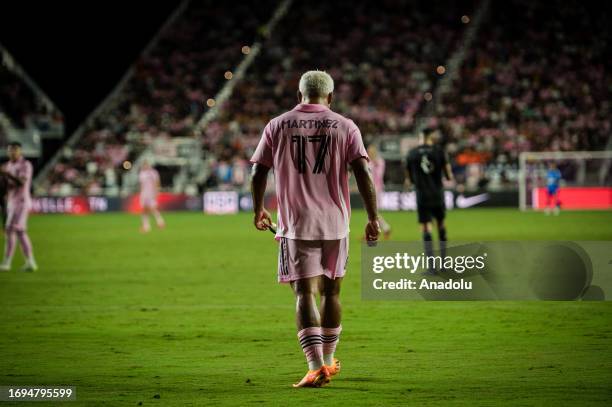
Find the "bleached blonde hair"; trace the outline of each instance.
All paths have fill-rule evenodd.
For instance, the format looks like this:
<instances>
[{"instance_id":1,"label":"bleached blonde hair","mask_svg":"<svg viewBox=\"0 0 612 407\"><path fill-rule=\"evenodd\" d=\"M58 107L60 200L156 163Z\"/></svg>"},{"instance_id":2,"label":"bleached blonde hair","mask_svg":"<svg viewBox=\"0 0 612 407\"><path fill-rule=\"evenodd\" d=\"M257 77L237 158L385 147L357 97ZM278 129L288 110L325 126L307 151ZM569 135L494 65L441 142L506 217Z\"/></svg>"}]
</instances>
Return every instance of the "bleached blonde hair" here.
<instances>
[{"instance_id":1,"label":"bleached blonde hair","mask_svg":"<svg viewBox=\"0 0 612 407\"><path fill-rule=\"evenodd\" d=\"M326 71L312 70L304 73L301 77L299 83L299 90L303 96L307 98L318 97L325 97L334 91L334 82L331 76Z\"/></svg>"}]
</instances>

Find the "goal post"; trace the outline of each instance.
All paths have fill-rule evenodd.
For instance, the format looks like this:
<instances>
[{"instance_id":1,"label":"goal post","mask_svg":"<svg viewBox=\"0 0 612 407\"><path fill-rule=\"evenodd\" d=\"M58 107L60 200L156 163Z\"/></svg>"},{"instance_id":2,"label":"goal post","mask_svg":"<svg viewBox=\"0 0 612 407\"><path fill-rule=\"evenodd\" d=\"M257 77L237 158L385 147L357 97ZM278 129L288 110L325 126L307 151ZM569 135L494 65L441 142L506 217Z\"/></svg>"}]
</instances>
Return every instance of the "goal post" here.
<instances>
[{"instance_id":1,"label":"goal post","mask_svg":"<svg viewBox=\"0 0 612 407\"><path fill-rule=\"evenodd\" d=\"M560 196L562 208L565 194L569 209L612 209L612 150L605 151L575 151L553 152L522 152L519 156L518 184L519 188L519 206L522 211L542 208L540 198L545 188L547 168L550 162L556 163L562 174L562 180Z\"/></svg>"}]
</instances>

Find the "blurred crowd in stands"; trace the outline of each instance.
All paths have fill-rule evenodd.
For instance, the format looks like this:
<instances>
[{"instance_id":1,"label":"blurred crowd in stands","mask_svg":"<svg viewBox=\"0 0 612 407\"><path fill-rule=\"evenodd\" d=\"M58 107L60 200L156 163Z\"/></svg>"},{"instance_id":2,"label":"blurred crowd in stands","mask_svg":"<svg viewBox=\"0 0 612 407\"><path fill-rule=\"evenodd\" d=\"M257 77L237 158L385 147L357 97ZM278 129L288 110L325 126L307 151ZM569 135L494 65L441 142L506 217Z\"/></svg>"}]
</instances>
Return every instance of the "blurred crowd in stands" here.
<instances>
[{"instance_id":1,"label":"blurred crowd in stands","mask_svg":"<svg viewBox=\"0 0 612 407\"><path fill-rule=\"evenodd\" d=\"M56 132L63 133L63 117L61 113L48 103L45 102L14 70L9 68L9 63L0 56L0 113L2 116L0 124L0 131L7 137L10 129L27 129L36 130L41 133L50 132Z\"/></svg>"},{"instance_id":2,"label":"blurred crowd in stands","mask_svg":"<svg viewBox=\"0 0 612 407\"><path fill-rule=\"evenodd\" d=\"M333 109L353 119L359 126L368 143L381 135L397 135L411 132L415 125L415 119L425 102L424 94L433 90L437 78L436 67L444 63L461 38L464 27L461 17L472 12L475 6L470 2L422 2L390 0L375 2L360 2L342 0L331 2L316 2L296 1L272 35L246 76L238 85L229 101L221 107L220 116L205 129L204 145L217 159L208 186L228 183L238 187L246 160L251 154L267 121L297 104L297 91L299 79L303 72L312 69L327 70L335 80L335 95ZM230 174L234 166L240 175L235 179Z\"/></svg>"},{"instance_id":3,"label":"blurred crowd in stands","mask_svg":"<svg viewBox=\"0 0 612 407\"><path fill-rule=\"evenodd\" d=\"M597 5L574 1L534 2L526 0L515 0L510 2L492 2L490 12L465 60L460 74L451 89L436 106L436 113L430 124L439 126L446 138L447 150L453 157L458 180L483 187L490 182L497 186L512 183L519 153L523 151L557 151L598 150L605 147L612 130L612 76L609 71L612 64L611 33L606 13Z\"/></svg>"},{"instance_id":4,"label":"blurred crowd in stands","mask_svg":"<svg viewBox=\"0 0 612 407\"><path fill-rule=\"evenodd\" d=\"M219 2L209 0L198 2L191 2L185 11L161 34L159 39L146 55L142 55L135 65L133 74L106 109L91 123L86 124L81 136L75 145L64 148L60 159L49 171L45 186L51 194L69 194L81 191L87 194L117 193L122 179L121 174L147 148L158 149L160 153L165 153L165 146L174 137L194 137L194 125L208 107L206 101L214 97L228 79L224 73L232 70L249 51L243 47L253 42L263 24L270 18L276 2L272 0L253 2Z\"/></svg>"},{"instance_id":5,"label":"blurred crowd in stands","mask_svg":"<svg viewBox=\"0 0 612 407\"><path fill-rule=\"evenodd\" d=\"M248 181L249 159L267 120L295 106L299 75L309 69L325 69L334 77L336 87L333 108L357 122L368 144L383 136L414 135L419 119L440 130L442 141L450 155L459 182L473 188L516 186L517 154L529 150L558 151L602 149L611 135L612 76L609 72L612 59L606 13L600 7L572 0L542 3L523 0L493 2L449 92L435 101L432 97L450 56L457 50L480 2L417 2L405 0L311 2L296 0L269 38L261 32L263 24L271 17L277 3L271 0L256 3L192 2L183 15L163 34L155 47L135 64L134 74L109 108L88 125L75 146L65 148L61 158L49 172L47 187L51 194L82 192L96 195L117 186L126 161L134 161L146 148L161 149L175 137L198 137L193 126L209 108L219 108L219 115L203 129L201 140L210 171L200 187L207 188L243 188ZM262 50L225 104L216 107L213 98L231 76L232 71L246 54L256 38L262 39ZM423 117L427 103L434 103L432 117Z\"/></svg>"}]
</instances>

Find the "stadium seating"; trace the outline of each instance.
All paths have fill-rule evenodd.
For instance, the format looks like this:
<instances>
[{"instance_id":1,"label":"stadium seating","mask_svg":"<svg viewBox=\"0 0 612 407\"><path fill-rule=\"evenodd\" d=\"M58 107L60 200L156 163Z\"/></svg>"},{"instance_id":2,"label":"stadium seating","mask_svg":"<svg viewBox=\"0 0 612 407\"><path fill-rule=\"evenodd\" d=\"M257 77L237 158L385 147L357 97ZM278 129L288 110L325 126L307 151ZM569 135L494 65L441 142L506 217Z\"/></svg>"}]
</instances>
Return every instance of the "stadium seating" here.
<instances>
[{"instance_id":1,"label":"stadium seating","mask_svg":"<svg viewBox=\"0 0 612 407\"><path fill-rule=\"evenodd\" d=\"M267 121L274 116L295 106L297 86L301 72L315 68L327 70L335 79L336 101L333 108L357 121L365 138L386 134L398 135L413 130L416 117L425 102L424 94L434 89L437 77L436 67L444 63L462 35L463 25L460 17L473 11L474 5L465 1L461 5L448 1L431 3L400 1L366 2L359 4L349 1L325 2L303 2L296 2L265 46L264 50L237 88L229 101L222 107L220 117L205 129L204 147L219 158L208 185L237 185L238 180L230 175L233 166L240 175L246 159L252 152Z\"/></svg>"},{"instance_id":2,"label":"stadium seating","mask_svg":"<svg viewBox=\"0 0 612 407\"><path fill-rule=\"evenodd\" d=\"M498 186L514 186L516 181L510 175L515 172L518 155L521 151L565 151L602 149L606 145L612 126L612 77L608 74L612 57L609 30L597 7L576 1L538 2L515 0L510 2L492 2L488 20L482 25L475 43L471 48L451 92L438 104L432 123L440 126L446 136L449 150L455 158L455 167L463 181L474 184L485 184L491 180L497 180Z\"/></svg>"},{"instance_id":3,"label":"stadium seating","mask_svg":"<svg viewBox=\"0 0 612 407\"><path fill-rule=\"evenodd\" d=\"M63 133L63 118L60 112L40 95L19 75L9 67L14 64L11 57L0 47L0 115L4 116L0 123L0 127L12 129L26 129L38 131L43 137L48 134L61 137ZM11 132L4 129L5 134Z\"/></svg>"},{"instance_id":4,"label":"stadium seating","mask_svg":"<svg viewBox=\"0 0 612 407\"><path fill-rule=\"evenodd\" d=\"M4 64L0 64L0 108L12 121L16 125L20 127L25 127L25 119L28 114L38 110L35 94L21 79L7 68Z\"/></svg>"},{"instance_id":5,"label":"stadium seating","mask_svg":"<svg viewBox=\"0 0 612 407\"><path fill-rule=\"evenodd\" d=\"M460 182L472 188L516 186L516 161L521 150L586 150L603 148L611 129L612 76L606 74L611 60L608 30L594 7L575 1L540 4L523 0L490 3L490 9L467 53L455 80L440 100L430 100L447 62L461 44L469 18L483 2L414 2L403 0L357 3L344 0L332 2L294 1L289 12L262 45L262 50L226 102L219 107L219 115L203 129L202 146L210 161L210 173L202 188L243 188L247 182L248 160L268 119L295 106L298 78L304 70L316 68L328 70L336 80L334 109L352 118L360 127L367 143L380 136L414 134L419 118L440 129ZM167 143L174 137L194 137L194 125L208 108L205 102L216 95L226 81L225 72L233 70L244 56L240 48L253 42L277 5L272 0L263 2L255 11L245 5L193 2L177 22L164 33L156 46L135 65L134 74L110 108L92 122L75 146L68 148L49 173L43 189L49 194L104 193L117 190L124 160L132 161L154 143ZM436 107L425 113L427 102Z\"/></svg>"},{"instance_id":6,"label":"stadium seating","mask_svg":"<svg viewBox=\"0 0 612 407\"><path fill-rule=\"evenodd\" d=\"M87 125L83 134L74 145L64 149L60 158L48 172L46 179L40 185L42 191L52 195L90 194L115 194L119 191L124 160L134 160L145 149L155 144L156 140L167 140L173 137L193 137L193 126L207 107L205 103L208 98L213 98L227 79L224 74L234 68L243 56L242 47L251 44L259 33L260 27L271 15L276 2L269 0L259 1L256 9L247 4L209 1L192 2L174 23L162 35L147 55L142 55L135 65L133 75L106 109Z\"/></svg>"}]
</instances>

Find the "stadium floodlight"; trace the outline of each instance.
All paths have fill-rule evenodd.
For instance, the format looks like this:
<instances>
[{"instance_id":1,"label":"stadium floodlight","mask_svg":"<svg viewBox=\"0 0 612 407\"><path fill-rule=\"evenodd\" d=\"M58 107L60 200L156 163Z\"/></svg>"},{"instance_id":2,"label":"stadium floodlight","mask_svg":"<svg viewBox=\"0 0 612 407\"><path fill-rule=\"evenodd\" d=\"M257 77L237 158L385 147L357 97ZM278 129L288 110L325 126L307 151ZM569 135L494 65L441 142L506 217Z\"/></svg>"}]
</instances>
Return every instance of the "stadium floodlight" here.
<instances>
[{"instance_id":1,"label":"stadium floodlight","mask_svg":"<svg viewBox=\"0 0 612 407\"><path fill-rule=\"evenodd\" d=\"M604 151L574 151L552 152L522 152L519 156L519 201L520 209L524 211L528 209L541 209L545 206L542 197L545 192L547 170L550 163L554 163L561 171L562 177L560 198L562 207L577 209L612 209L612 150Z\"/></svg>"}]
</instances>

